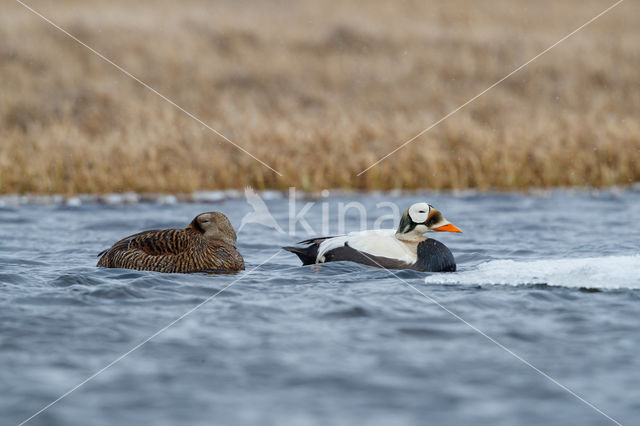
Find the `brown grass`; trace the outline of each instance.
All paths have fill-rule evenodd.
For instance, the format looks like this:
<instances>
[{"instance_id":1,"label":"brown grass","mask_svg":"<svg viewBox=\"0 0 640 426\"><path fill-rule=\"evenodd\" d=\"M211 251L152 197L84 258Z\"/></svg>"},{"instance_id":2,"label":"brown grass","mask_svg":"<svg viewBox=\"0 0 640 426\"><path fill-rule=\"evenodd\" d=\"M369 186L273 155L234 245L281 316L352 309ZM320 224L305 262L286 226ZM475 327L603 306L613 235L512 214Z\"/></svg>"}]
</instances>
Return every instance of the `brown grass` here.
<instances>
[{"instance_id":1,"label":"brown grass","mask_svg":"<svg viewBox=\"0 0 640 426\"><path fill-rule=\"evenodd\" d=\"M610 5L612 1L468 1L426 2L352 1L241 2L233 0L212 2L34 1L29 4L284 174L277 176L14 2L4 2L0 16L0 193L91 193L130 190L144 192L188 192L199 189L238 188L249 184L257 188L413 188L522 188L534 186L626 184L640 179L640 3L629 1L621 5L361 177L355 174Z\"/></svg>"}]
</instances>

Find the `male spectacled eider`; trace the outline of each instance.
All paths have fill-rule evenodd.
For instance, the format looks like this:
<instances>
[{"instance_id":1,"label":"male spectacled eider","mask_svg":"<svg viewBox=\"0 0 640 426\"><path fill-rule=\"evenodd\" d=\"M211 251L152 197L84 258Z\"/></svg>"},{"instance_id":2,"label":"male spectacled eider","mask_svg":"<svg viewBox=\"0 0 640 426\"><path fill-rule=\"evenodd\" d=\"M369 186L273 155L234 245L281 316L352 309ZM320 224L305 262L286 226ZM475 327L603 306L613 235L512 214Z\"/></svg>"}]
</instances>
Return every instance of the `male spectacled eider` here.
<instances>
[{"instance_id":1,"label":"male spectacled eider","mask_svg":"<svg viewBox=\"0 0 640 426\"><path fill-rule=\"evenodd\" d=\"M443 244L436 240L424 236L423 234L433 231L462 232L458 228L446 220L440 212L427 203L415 203L404 212L397 230L390 229L353 232L343 236L314 238L300 242L299 244L308 244L308 247L283 247L284 249L296 254L305 265L335 261L350 261L371 266L392 269L409 269L427 272L452 272L456 270L455 260L450 250Z\"/></svg>"},{"instance_id":2,"label":"male spectacled eider","mask_svg":"<svg viewBox=\"0 0 640 426\"><path fill-rule=\"evenodd\" d=\"M217 212L209 212L197 215L185 229L150 230L129 236L117 242L109 249L103 251L97 256L102 256L97 265L103 267L155 271L169 273L187 273L211 271L233 271L244 270L244 259L236 249L236 234L230 222L224 214Z\"/></svg>"}]
</instances>

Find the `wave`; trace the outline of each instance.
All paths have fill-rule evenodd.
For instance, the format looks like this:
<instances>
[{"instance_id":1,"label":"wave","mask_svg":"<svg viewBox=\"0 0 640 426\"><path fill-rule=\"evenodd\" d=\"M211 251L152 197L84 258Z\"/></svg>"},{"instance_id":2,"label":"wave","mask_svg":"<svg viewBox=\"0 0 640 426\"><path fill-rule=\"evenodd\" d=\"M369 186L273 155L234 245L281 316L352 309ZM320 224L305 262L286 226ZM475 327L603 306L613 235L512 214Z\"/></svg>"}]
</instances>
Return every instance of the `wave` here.
<instances>
[{"instance_id":1,"label":"wave","mask_svg":"<svg viewBox=\"0 0 640 426\"><path fill-rule=\"evenodd\" d=\"M616 289L624 288L640 290L640 254L629 256L617 256L559 259L545 259L529 261L495 260L482 263L473 268L456 273L448 274L434 274L425 278L426 284L499 285L526 285L545 284L551 286L557 286L577 288Z\"/></svg>"}]
</instances>

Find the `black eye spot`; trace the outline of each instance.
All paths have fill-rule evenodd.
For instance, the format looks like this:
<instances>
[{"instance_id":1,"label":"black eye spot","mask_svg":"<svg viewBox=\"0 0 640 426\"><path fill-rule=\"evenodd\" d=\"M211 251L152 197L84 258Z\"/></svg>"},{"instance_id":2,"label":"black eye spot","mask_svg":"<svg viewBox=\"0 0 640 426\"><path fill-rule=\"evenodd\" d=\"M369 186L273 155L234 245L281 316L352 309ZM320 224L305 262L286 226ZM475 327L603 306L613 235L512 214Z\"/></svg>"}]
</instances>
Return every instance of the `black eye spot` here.
<instances>
[{"instance_id":1,"label":"black eye spot","mask_svg":"<svg viewBox=\"0 0 640 426\"><path fill-rule=\"evenodd\" d=\"M426 211L423 210L419 211L419 213L426 213L424 212Z\"/></svg>"}]
</instances>

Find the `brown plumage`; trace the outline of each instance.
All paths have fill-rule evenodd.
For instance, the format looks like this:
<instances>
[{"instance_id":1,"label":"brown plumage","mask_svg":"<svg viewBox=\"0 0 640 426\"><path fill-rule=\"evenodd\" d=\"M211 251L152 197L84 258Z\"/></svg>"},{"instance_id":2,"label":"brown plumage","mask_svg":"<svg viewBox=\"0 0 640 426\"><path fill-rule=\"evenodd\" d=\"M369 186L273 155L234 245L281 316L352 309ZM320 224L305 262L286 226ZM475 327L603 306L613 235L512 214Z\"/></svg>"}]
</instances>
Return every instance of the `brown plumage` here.
<instances>
[{"instance_id":1,"label":"brown plumage","mask_svg":"<svg viewBox=\"0 0 640 426\"><path fill-rule=\"evenodd\" d=\"M236 233L225 215L218 212L200 213L185 229L150 230L129 236L115 243L111 248L102 252L97 256L102 256L98 262L97 266L112 268L120 268L155 271L169 273L189 273L207 271L235 271L244 269L244 262L242 256L236 249Z\"/></svg>"}]
</instances>

